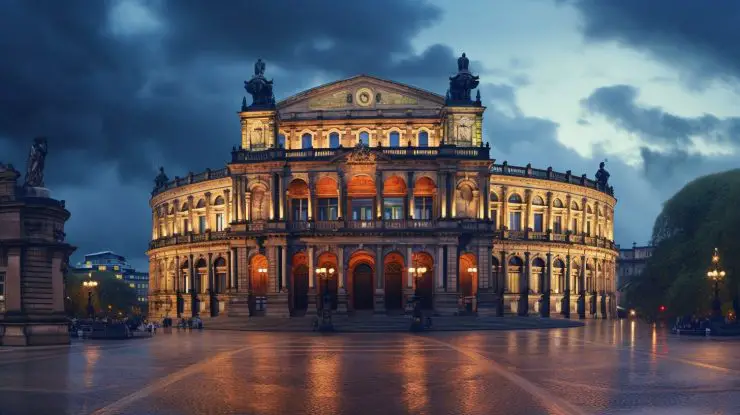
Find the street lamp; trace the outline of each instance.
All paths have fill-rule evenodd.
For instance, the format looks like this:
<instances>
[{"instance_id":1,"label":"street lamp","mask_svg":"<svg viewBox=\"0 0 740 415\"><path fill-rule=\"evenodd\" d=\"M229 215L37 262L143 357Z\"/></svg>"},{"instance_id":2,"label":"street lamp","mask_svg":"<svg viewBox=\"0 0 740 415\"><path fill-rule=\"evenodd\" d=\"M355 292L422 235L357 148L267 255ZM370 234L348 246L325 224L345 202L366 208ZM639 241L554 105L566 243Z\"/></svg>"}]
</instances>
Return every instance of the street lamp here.
<instances>
[{"instance_id":1,"label":"street lamp","mask_svg":"<svg viewBox=\"0 0 740 415\"><path fill-rule=\"evenodd\" d=\"M332 277L335 272L334 268L319 267L315 269L315 272L321 281L323 281L324 292L323 295L323 299L321 303L323 309L327 308L325 303L328 302L329 291L328 288L328 282Z\"/></svg>"},{"instance_id":2,"label":"street lamp","mask_svg":"<svg viewBox=\"0 0 740 415\"><path fill-rule=\"evenodd\" d=\"M419 267L412 267L408 268L408 271L414 280L415 282L415 296L419 297L420 290L419 289L419 281L424 275L428 270L426 267L423 266Z\"/></svg>"},{"instance_id":3,"label":"street lamp","mask_svg":"<svg viewBox=\"0 0 740 415\"><path fill-rule=\"evenodd\" d=\"M714 248L714 252L713 252L711 269L706 273L709 280L713 281L714 285L714 299L712 303L712 316L714 319L721 320L722 316L721 307L721 302L719 298L719 282L726 276L726 272L722 270L719 264L720 257L719 255L718 248Z\"/></svg>"},{"instance_id":4,"label":"street lamp","mask_svg":"<svg viewBox=\"0 0 740 415\"><path fill-rule=\"evenodd\" d=\"M82 284L84 287L88 289L87 312L89 318L92 318L94 315L94 308L92 304L92 289L98 286L98 282L91 279L92 276L91 273L88 273L88 280L84 280Z\"/></svg>"}]
</instances>

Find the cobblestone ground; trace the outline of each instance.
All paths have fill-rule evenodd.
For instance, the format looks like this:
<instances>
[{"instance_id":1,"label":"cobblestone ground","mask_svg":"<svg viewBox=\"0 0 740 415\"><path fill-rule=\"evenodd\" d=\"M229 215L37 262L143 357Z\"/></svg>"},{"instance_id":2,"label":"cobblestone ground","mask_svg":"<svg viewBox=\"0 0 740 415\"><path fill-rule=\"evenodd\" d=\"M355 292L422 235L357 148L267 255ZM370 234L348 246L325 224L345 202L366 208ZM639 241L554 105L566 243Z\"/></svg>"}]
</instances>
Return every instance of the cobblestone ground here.
<instances>
[{"instance_id":1,"label":"cobblestone ground","mask_svg":"<svg viewBox=\"0 0 740 415\"><path fill-rule=\"evenodd\" d=\"M642 323L598 321L581 328L548 330L411 334L342 334L336 335L210 331L159 333L153 338L120 342L77 342L71 346L30 350L0 349L0 414L309 414L583 414L736 414L740 405L740 359L737 352L740 340L676 337Z\"/></svg>"}]
</instances>

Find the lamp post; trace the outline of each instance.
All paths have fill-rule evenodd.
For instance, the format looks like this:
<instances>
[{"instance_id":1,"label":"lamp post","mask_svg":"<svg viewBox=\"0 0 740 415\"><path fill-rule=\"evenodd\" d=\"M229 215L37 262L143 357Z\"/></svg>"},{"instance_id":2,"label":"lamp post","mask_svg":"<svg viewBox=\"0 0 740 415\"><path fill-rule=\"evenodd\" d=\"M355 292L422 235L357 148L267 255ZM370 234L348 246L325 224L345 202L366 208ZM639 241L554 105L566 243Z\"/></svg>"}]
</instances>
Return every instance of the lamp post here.
<instances>
[{"instance_id":1,"label":"lamp post","mask_svg":"<svg viewBox=\"0 0 740 415\"><path fill-rule=\"evenodd\" d=\"M331 308L330 304L326 304L329 302L329 297L328 282L332 277L335 272L334 268L319 267L315 269L315 272L321 281L323 281L323 297L321 302L321 306L322 310Z\"/></svg>"},{"instance_id":2,"label":"lamp post","mask_svg":"<svg viewBox=\"0 0 740 415\"><path fill-rule=\"evenodd\" d=\"M323 290L324 294L321 303L321 310L318 327L318 331L333 331L333 324L331 318L331 302L329 296L328 284L333 275L336 272L334 268L319 267L314 270L320 281L323 281L324 288Z\"/></svg>"},{"instance_id":3,"label":"lamp post","mask_svg":"<svg viewBox=\"0 0 740 415\"><path fill-rule=\"evenodd\" d=\"M477 278L475 278L477 274L479 272L478 271L477 267L469 267L468 269L467 267L467 272L473 276L474 278L470 278L477 283ZM472 302L476 299L472 299L471 302L469 312L474 312L476 308L476 305ZM471 286L471 292L473 287L472 288Z\"/></svg>"},{"instance_id":4,"label":"lamp post","mask_svg":"<svg viewBox=\"0 0 740 415\"><path fill-rule=\"evenodd\" d=\"M414 280L415 284L415 291L414 293L415 297L420 298L419 282L420 280L428 270L426 267L423 266L419 267L412 267L408 268L408 271Z\"/></svg>"},{"instance_id":5,"label":"lamp post","mask_svg":"<svg viewBox=\"0 0 740 415\"><path fill-rule=\"evenodd\" d=\"M92 290L98 286L98 282L93 280L91 273L88 273L88 280L83 281L82 285L88 289L87 310L88 318L94 318L94 308L92 304Z\"/></svg>"},{"instance_id":6,"label":"lamp post","mask_svg":"<svg viewBox=\"0 0 740 415\"><path fill-rule=\"evenodd\" d=\"M714 248L711 267L707 274L708 279L714 283L714 298L712 304L712 318L716 320L722 320L721 303L719 296L719 282L726 276L726 272L722 270L719 264L720 257L719 255L718 248Z\"/></svg>"}]
</instances>

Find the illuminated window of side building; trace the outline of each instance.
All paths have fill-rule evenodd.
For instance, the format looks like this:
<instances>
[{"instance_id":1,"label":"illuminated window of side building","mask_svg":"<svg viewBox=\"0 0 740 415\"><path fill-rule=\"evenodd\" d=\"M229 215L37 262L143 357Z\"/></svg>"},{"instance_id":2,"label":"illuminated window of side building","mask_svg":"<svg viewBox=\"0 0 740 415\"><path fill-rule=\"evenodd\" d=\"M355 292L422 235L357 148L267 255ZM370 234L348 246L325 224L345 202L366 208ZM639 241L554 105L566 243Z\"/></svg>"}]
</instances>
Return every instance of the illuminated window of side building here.
<instances>
[{"instance_id":1,"label":"illuminated window of side building","mask_svg":"<svg viewBox=\"0 0 740 415\"><path fill-rule=\"evenodd\" d=\"M312 138L311 134L307 133L306 133L302 135L301 142L301 148L304 149L311 149L312 147Z\"/></svg>"},{"instance_id":2,"label":"illuminated window of side building","mask_svg":"<svg viewBox=\"0 0 740 415\"><path fill-rule=\"evenodd\" d=\"M415 196L414 199L414 218L427 220L432 219L432 210L433 212L432 199L434 199L430 196Z\"/></svg>"},{"instance_id":3,"label":"illuminated window of side building","mask_svg":"<svg viewBox=\"0 0 740 415\"><path fill-rule=\"evenodd\" d=\"M563 229L562 224L562 216L554 216L553 221L553 232L557 234L562 234Z\"/></svg>"},{"instance_id":4,"label":"illuminated window of side building","mask_svg":"<svg viewBox=\"0 0 740 415\"><path fill-rule=\"evenodd\" d=\"M130 288L136 288L134 283L131 283L129 284Z\"/></svg>"},{"instance_id":5,"label":"illuminated window of side building","mask_svg":"<svg viewBox=\"0 0 740 415\"><path fill-rule=\"evenodd\" d=\"M515 212L510 212L509 217L509 229L513 231L521 231L522 229L522 213L518 211L513 211Z\"/></svg>"},{"instance_id":6,"label":"illuminated window of side building","mask_svg":"<svg viewBox=\"0 0 740 415\"><path fill-rule=\"evenodd\" d=\"M318 206L319 210L318 213L319 217L318 220L323 221L334 220L338 219L338 198L319 198L318 201Z\"/></svg>"},{"instance_id":7,"label":"illuminated window of side building","mask_svg":"<svg viewBox=\"0 0 740 415\"><path fill-rule=\"evenodd\" d=\"M223 231L224 229L224 214L222 213L217 213L216 216L216 231Z\"/></svg>"},{"instance_id":8,"label":"illuminated window of side building","mask_svg":"<svg viewBox=\"0 0 740 415\"><path fill-rule=\"evenodd\" d=\"M117 279L121 280L123 279L123 275L121 274L117 274L116 277Z\"/></svg>"},{"instance_id":9,"label":"illuminated window of side building","mask_svg":"<svg viewBox=\"0 0 740 415\"><path fill-rule=\"evenodd\" d=\"M421 131L418 136L418 146L421 147L428 147L429 143L429 137L428 132L424 131Z\"/></svg>"},{"instance_id":10,"label":"illuminated window of side building","mask_svg":"<svg viewBox=\"0 0 740 415\"><path fill-rule=\"evenodd\" d=\"M383 201L383 215L384 219L403 219L404 215L404 198L398 198L386 197Z\"/></svg>"},{"instance_id":11,"label":"illuminated window of side building","mask_svg":"<svg viewBox=\"0 0 740 415\"><path fill-rule=\"evenodd\" d=\"M370 137L368 132L362 131L364 132L360 132L359 136L359 140L360 144L367 146L371 145L370 144Z\"/></svg>"},{"instance_id":12,"label":"illuminated window of side building","mask_svg":"<svg viewBox=\"0 0 740 415\"><path fill-rule=\"evenodd\" d=\"M107 269L108 268L104 265L99 265L98 268L99 271L106 271Z\"/></svg>"},{"instance_id":13,"label":"illuminated window of side building","mask_svg":"<svg viewBox=\"0 0 740 415\"><path fill-rule=\"evenodd\" d=\"M397 132L391 132L389 136L389 146L392 147L399 147L400 145L400 134Z\"/></svg>"},{"instance_id":14,"label":"illuminated window of side building","mask_svg":"<svg viewBox=\"0 0 740 415\"><path fill-rule=\"evenodd\" d=\"M203 215L202 215L198 217L199 225L199 231L200 233L204 233L206 230L207 226L206 217Z\"/></svg>"},{"instance_id":15,"label":"illuminated window of side building","mask_svg":"<svg viewBox=\"0 0 740 415\"><path fill-rule=\"evenodd\" d=\"M116 271L117 271L121 268L117 265L115 265L114 267L113 265L113 269Z\"/></svg>"},{"instance_id":16,"label":"illuminated window of side building","mask_svg":"<svg viewBox=\"0 0 740 415\"><path fill-rule=\"evenodd\" d=\"M335 149L339 147L340 143L340 137L338 133L334 132L329 135L329 147L333 149Z\"/></svg>"},{"instance_id":17,"label":"illuminated window of side building","mask_svg":"<svg viewBox=\"0 0 740 415\"><path fill-rule=\"evenodd\" d=\"M541 213L535 213L534 216L533 232L543 232L543 225L544 215Z\"/></svg>"}]
</instances>

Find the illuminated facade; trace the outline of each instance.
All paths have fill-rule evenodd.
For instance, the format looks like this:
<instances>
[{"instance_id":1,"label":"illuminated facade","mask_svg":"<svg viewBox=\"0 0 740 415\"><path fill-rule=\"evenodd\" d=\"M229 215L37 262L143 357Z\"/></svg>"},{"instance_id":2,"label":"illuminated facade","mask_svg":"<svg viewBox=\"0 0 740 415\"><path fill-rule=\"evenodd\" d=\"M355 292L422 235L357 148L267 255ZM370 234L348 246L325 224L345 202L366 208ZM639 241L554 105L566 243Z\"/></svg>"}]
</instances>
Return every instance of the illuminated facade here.
<instances>
[{"instance_id":1,"label":"illuminated facade","mask_svg":"<svg viewBox=\"0 0 740 415\"><path fill-rule=\"evenodd\" d=\"M150 248L150 316L174 315L178 294L184 298L184 315L202 314L297 316L315 312L324 293L329 293L336 312L396 313L414 293L425 308L440 314L466 313L462 304L469 302L474 313L539 314L543 292L550 291L549 302L553 316L569 308L576 314L580 300L587 317L610 317L615 314L615 262L617 255L613 242L614 196L603 175L600 181L553 171L494 163L482 138L483 105L469 95L478 80L467 71L467 59L462 57L447 97L371 76L358 76L314 88L276 103L270 99L272 84L263 78L264 66L255 65L255 77L246 85L255 103L241 106L241 145L233 150L227 167L169 181L161 172L151 199L153 227Z\"/></svg>"}]
</instances>

